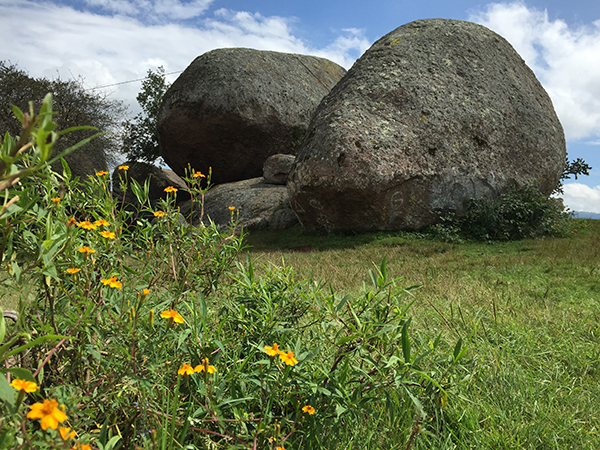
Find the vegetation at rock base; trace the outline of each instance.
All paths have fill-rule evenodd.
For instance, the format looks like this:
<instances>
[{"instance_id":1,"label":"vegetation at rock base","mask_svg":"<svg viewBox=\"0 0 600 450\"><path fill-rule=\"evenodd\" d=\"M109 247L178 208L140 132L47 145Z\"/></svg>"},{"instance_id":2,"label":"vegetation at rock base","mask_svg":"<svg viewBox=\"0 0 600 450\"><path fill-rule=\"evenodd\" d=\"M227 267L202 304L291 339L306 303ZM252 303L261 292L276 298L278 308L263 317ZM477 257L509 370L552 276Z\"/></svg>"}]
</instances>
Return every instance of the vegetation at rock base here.
<instances>
[{"instance_id":1,"label":"vegetation at rock base","mask_svg":"<svg viewBox=\"0 0 600 450\"><path fill-rule=\"evenodd\" d=\"M100 171L79 183L72 182L67 163L59 173L48 168L53 149L71 130L60 131L52 119L52 96L46 96L38 114L32 104L27 114L12 108L21 123L20 138L4 135L0 168L0 246L2 258L2 306L18 310L16 323L0 318L0 448L111 449L264 449L397 448L402 449L599 447L598 320L600 226L597 221L569 220L562 236L493 243L439 241L420 233L379 233L357 236L315 236L296 229L236 236L234 207L229 228L181 226L175 200L179 190L167 187L167 199L156 208L147 204L147 187L127 178L127 166L119 167L121 192L133 191L141 206L127 211L108 189L108 172ZM190 168L186 178L190 195L201 200L207 175ZM74 151L82 142L62 152Z\"/></svg>"}]
</instances>

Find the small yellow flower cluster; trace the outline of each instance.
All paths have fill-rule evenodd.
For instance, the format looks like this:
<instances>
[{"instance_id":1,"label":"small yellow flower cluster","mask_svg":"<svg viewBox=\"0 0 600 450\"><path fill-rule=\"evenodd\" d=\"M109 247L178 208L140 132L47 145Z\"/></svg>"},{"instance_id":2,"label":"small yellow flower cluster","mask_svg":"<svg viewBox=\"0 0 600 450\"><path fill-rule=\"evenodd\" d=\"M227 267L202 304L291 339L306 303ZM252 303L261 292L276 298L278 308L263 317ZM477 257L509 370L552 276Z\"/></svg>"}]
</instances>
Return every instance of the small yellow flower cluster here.
<instances>
[{"instance_id":1,"label":"small yellow flower cluster","mask_svg":"<svg viewBox=\"0 0 600 450\"><path fill-rule=\"evenodd\" d=\"M27 418L40 421L41 428L45 431L49 428L55 430L58 428L61 436L64 441L72 440L77 436L76 432L67 427L59 426L59 424L67 420L64 405L59 406L58 401L51 399L46 399L41 403L35 403L29 406L30 410L27 414ZM9 385L16 389L28 393L34 392L39 388L36 383L22 379L15 379ZM81 444L78 440L71 450L91 450L90 444Z\"/></svg>"},{"instance_id":2,"label":"small yellow flower cluster","mask_svg":"<svg viewBox=\"0 0 600 450\"><path fill-rule=\"evenodd\" d=\"M21 390L27 393L31 393L36 391L38 389L38 385L34 382L29 381L22 379L14 379L9 385L18 390Z\"/></svg>"},{"instance_id":3,"label":"small yellow flower cluster","mask_svg":"<svg viewBox=\"0 0 600 450\"><path fill-rule=\"evenodd\" d=\"M172 186L168 186L168 187L164 189L164 192L171 193L175 193L179 190L178 189Z\"/></svg>"},{"instance_id":4,"label":"small yellow flower cluster","mask_svg":"<svg viewBox=\"0 0 600 450\"><path fill-rule=\"evenodd\" d=\"M193 177L196 178L206 178L206 176L199 171L195 171L193 174Z\"/></svg>"},{"instance_id":5,"label":"small yellow flower cluster","mask_svg":"<svg viewBox=\"0 0 600 450\"><path fill-rule=\"evenodd\" d=\"M191 375L194 373L198 373L205 372L208 374L212 374L217 371L214 366L209 364L209 358L203 358L202 363L193 368L189 363L183 363L182 367L178 371L178 375Z\"/></svg>"},{"instance_id":6,"label":"small yellow flower cluster","mask_svg":"<svg viewBox=\"0 0 600 450\"><path fill-rule=\"evenodd\" d=\"M112 288L116 288L120 290L122 290L122 286L121 282L117 280L116 276L112 276L111 278L107 279L102 279L101 281L104 285L108 285Z\"/></svg>"},{"instance_id":7,"label":"small yellow flower cluster","mask_svg":"<svg viewBox=\"0 0 600 450\"><path fill-rule=\"evenodd\" d=\"M121 165L117 168L120 170L122 170L126 171L130 168L129 167L128 165Z\"/></svg>"},{"instance_id":8,"label":"small yellow flower cluster","mask_svg":"<svg viewBox=\"0 0 600 450\"><path fill-rule=\"evenodd\" d=\"M101 220L97 220L93 223L89 220L78 222L76 225L86 230L95 230L97 227L102 226L108 226L111 224L110 223L103 219L99 219ZM69 223L70 224L72 220L75 220L70 218Z\"/></svg>"},{"instance_id":9,"label":"small yellow flower cluster","mask_svg":"<svg viewBox=\"0 0 600 450\"><path fill-rule=\"evenodd\" d=\"M51 198L51 201L58 205L59 201L60 203L61 198L59 197L54 197L56 198Z\"/></svg>"},{"instance_id":10,"label":"small yellow flower cluster","mask_svg":"<svg viewBox=\"0 0 600 450\"><path fill-rule=\"evenodd\" d=\"M166 213L162 211L156 211L155 213L154 211L154 216L157 217L162 217L166 216Z\"/></svg>"},{"instance_id":11,"label":"small yellow flower cluster","mask_svg":"<svg viewBox=\"0 0 600 450\"><path fill-rule=\"evenodd\" d=\"M104 176L109 174L109 172L107 171L98 171L97 173L96 171L96 176L100 176L98 177Z\"/></svg>"},{"instance_id":12,"label":"small yellow flower cluster","mask_svg":"<svg viewBox=\"0 0 600 450\"><path fill-rule=\"evenodd\" d=\"M176 311L174 310L170 310L166 311L161 312L161 318L165 318L171 320L176 323L183 323L184 321L183 317Z\"/></svg>"},{"instance_id":13,"label":"small yellow flower cluster","mask_svg":"<svg viewBox=\"0 0 600 450\"><path fill-rule=\"evenodd\" d=\"M302 408L302 411L309 414L309 415L313 415L315 412L315 408L310 405L307 405Z\"/></svg>"},{"instance_id":14,"label":"small yellow flower cluster","mask_svg":"<svg viewBox=\"0 0 600 450\"><path fill-rule=\"evenodd\" d=\"M280 350L277 343L274 343L272 347L268 346L264 347L265 352L271 357L279 355L279 358L287 365L292 366L298 363L293 352L289 351L286 353Z\"/></svg>"}]
</instances>

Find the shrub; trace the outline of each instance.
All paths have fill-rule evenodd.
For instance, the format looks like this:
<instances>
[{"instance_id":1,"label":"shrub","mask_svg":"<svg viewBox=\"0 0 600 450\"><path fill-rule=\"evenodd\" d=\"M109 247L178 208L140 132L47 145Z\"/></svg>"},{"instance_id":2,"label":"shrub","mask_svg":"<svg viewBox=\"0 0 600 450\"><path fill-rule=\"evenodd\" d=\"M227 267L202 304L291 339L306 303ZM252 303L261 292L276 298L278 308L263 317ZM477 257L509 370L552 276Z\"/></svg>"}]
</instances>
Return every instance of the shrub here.
<instances>
[{"instance_id":1,"label":"shrub","mask_svg":"<svg viewBox=\"0 0 600 450\"><path fill-rule=\"evenodd\" d=\"M512 185L498 198L487 198L473 199L469 201L467 213L463 216L457 218L452 215L443 217L440 223L430 228L430 233L436 237L446 241L458 241L466 239L489 241L496 240L516 240L544 236L553 236L564 237L573 231L573 224L572 215L566 211L560 199L546 197L533 185L520 186Z\"/></svg>"}]
</instances>

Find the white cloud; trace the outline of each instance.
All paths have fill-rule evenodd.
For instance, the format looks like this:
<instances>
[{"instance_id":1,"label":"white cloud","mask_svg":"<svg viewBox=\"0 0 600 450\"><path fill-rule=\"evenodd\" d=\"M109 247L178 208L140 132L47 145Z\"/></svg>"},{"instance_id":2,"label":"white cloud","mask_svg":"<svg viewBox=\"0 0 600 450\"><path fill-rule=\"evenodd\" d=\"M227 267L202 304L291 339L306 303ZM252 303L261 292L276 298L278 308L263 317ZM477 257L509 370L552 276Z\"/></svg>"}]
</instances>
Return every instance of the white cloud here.
<instances>
[{"instance_id":1,"label":"white cloud","mask_svg":"<svg viewBox=\"0 0 600 450\"><path fill-rule=\"evenodd\" d=\"M79 11L68 6L24 0L15 3L0 2L0 60L8 60L35 77L70 79L82 75L88 87L103 86L144 77L149 69L162 65L168 73L183 70L198 56L212 49L228 47L244 47L321 56L332 60L348 68L370 44L360 30L346 30L332 43L324 48L312 48L294 35L292 27L295 18L267 17L257 14L220 9L208 17L197 19L194 27L168 20L157 23L144 23L130 7L141 8L146 6L157 14L171 8L171 18L179 18L201 13L211 0L199 0L188 3L172 0L87 0L117 15L111 16ZM140 83L132 83L109 88L112 97L124 100L136 110L135 98L140 88ZM23 23L35 24L35 32L23 32Z\"/></svg>"},{"instance_id":2,"label":"white cloud","mask_svg":"<svg viewBox=\"0 0 600 450\"><path fill-rule=\"evenodd\" d=\"M561 20L549 20L547 12L528 7L522 2L494 3L487 6L484 11L472 14L469 19L486 26L506 38L515 48L534 72L549 94L564 128L567 139L574 140L600 135L600 21L594 22L591 26L571 27Z\"/></svg>"},{"instance_id":3,"label":"white cloud","mask_svg":"<svg viewBox=\"0 0 600 450\"><path fill-rule=\"evenodd\" d=\"M600 213L600 186L591 187L580 183L568 183L563 186L564 194L561 196L564 200L564 205L574 211L580 211Z\"/></svg>"},{"instance_id":4,"label":"white cloud","mask_svg":"<svg viewBox=\"0 0 600 450\"><path fill-rule=\"evenodd\" d=\"M194 18L203 14L214 0L194 0L190 2L184 2L177 0L85 0L85 3L91 6L97 7L106 12L115 14L141 18L151 21L156 21L162 18L181 20Z\"/></svg>"},{"instance_id":5,"label":"white cloud","mask_svg":"<svg viewBox=\"0 0 600 450\"><path fill-rule=\"evenodd\" d=\"M315 55L331 59L332 54L337 62L344 67L349 68L372 44L364 35L364 30L352 28L341 30L347 34L336 37L335 41L322 50L315 53Z\"/></svg>"}]
</instances>

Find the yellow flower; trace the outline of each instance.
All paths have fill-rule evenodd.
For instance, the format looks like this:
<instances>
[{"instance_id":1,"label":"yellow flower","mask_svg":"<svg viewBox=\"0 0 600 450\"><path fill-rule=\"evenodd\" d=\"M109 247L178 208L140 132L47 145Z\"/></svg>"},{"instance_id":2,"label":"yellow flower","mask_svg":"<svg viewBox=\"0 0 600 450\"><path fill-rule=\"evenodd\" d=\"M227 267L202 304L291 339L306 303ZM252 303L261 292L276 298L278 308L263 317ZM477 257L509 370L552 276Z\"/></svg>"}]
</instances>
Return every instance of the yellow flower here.
<instances>
[{"instance_id":1,"label":"yellow flower","mask_svg":"<svg viewBox=\"0 0 600 450\"><path fill-rule=\"evenodd\" d=\"M80 442L76 442L78 443L69 450L91 450L91 448L90 444L81 444Z\"/></svg>"},{"instance_id":2,"label":"yellow flower","mask_svg":"<svg viewBox=\"0 0 600 450\"><path fill-rule=\"evenodd\" d=\"M89 221L83 221L78 223L77 222L77 226L87 230L95 230L97 227L97 225L92 223Z\"/></svg>"},{"instance_id":3,"label":"yellow flower","mask_svg":"<svg viewBox=\"0 0 600 450\"><path fill-rule=\"evenodd\" d=\"M70 428L60 426L59 428L59 432L63 440L69 440L75 438L77 434L74 430L72 432Z\"/></svg>"},{"instance_id":4,"label":"yellow flower","mask_svg":"<svg viewBox=\"0 0 600 450\"><path fill-rule=\"evenodd\" d=\"M101 281L104 285L108 285L112 288L117 288L121 290L122 290L122 283L117 280L116 276L114 276L108 279L102 279Z\"/></svg>"},{"instance_id":5,"label":"yellow flower","mask_svg":"<svg viewBox=\"0 0 600 450\"><path fill-rule=\"evenodd\" d=\"M309 415L313 415L315 412L315 408L310 405L307 405L302 408L302 411L309 414Z\"/></svg>"},{"instance_id":6,"label":"yellow flower","mask_svg":"<svg viewBox=\"0 0 600 450\"><path fill-rule=\"evenodd\" d=\"M183 318L177 311L173 310L169 310L167 311L163 311L161 314L161 318L171 319L175 322L178 323L182 323L184 322Z\"/></svg>"},{"instance_id":7,"label":"yellow flower","mask_svg":"<svg viewBox=\"0 0 600 450\"><path fill-rule=\"evenodd\" d=\"M68 270L67 268L67 272L71 274L75 274L81 270L80 268L69 268Z\"/></svg>"},{"instance_id":8,"label":"yellow flower","mask_svg":"<svg viewBox=\"0 0 600 450\"><path fill-rule=\"evenodd\" d=\"M154 216L157 217L161 217L166 216L166 213L162 211L156 211L155 213L154 211Z\"/></svg>"},{"instance_id":9,"label":"yellow flower","mask_svg":"<svg viewBox=\"0 0 600 450\"><path fill-rule=\"evenodd\" d=\"M100 232L100 234L101 236L107 239L115 239L115 233L110 231L104 231Z\"/></svg>"},{"instance_id":10,"label":"yellow flower","mask_svg":"<svg viewBox=\"0 0 600 450\"><path fill-rule=\"evenodd\" d=\"M281 352L279 356L282 361L287 365L292 366L298 363L297 359L295 357L293 351L289 351L286 353Z\"/></svg>"},{"instance_id":11,"label":"yellow flower","mask_svg":"<svg viewBox=\"0 0 600 450\"><path fill-rule=\"evenodd\" d=\"M82 253L93 253L97 252L95 250L88 247L84 245L85 246L76 250Z\"/></svg>"},{"instance_id":12,"label":"yellow flower","mask_svg":"<svg viewBox=\"0 0 600 450\"><path fill-rule=\"evenodd\" d=\"M110 223L103 219L99 219L101 220L96 220L94 223L94 225L99 226L109 226L110 224Z\"/></svg>"},{"instance_id":13,"label":"yellow flower","mask_svg":"<svg viewBox=\"0 0 600 450\"><path fill-rule=\"evenodd\" d=\"M195 171L197 172L194 172L193 176L194 178L203 177L207 177L199 171Z\"/></svg>"},{"instance_id":14,"label":"yellow flower","mask_svg":"<svg viewBox=\"0 0 600 450\"><path fill-rule=\"evenodd\" d=\"M130 168L129 167L128 165L121 165L117 168L120 170L122 170L126 171Z\"/></svg>"},{"instance_id":15,"label":"yellow flower","mask_svg":"<svg viewBox=\"0 0 600 450\"><path fill-rule=\"evenodd\" d=\"M229 210L233 212L236 208L235 206L229 206L229 208L228 206Z\"/></svg>"},{"instance_id":16,"label":"yellow flower","mask_svg":"<svg viewBox=\"0 0 600 450\"><path fill-rule=\"evenodd\" d=\"M96 171L96 176L101 176L108 175L109 172L107 171L98 171L97 173Z\"/></svg>"},{"instance_id":17,"label":"yellow flower","mask_svg":"<svg viewBox=\"0 0 600 450\"><path fill-rule=\"evenodd\" d=\"M142 293L142 297L144 297L144 298L149 294L150 290L148 288L144 288L146 289L143 289Z\"/></svg>"},{"instance_id":18,"label":"yellow flower","mask_svg":"<svg viewBox=\"0 0 600 450\"><path fill-rule=\"evenodd\" d=\"M282 446L278 446L277 445L276 450L287 450Z\"/></svg>"},{"instance_id":19,"label":"yellow flower","mask_svg":"<svg viewBox=\"0 0 600 450\"><path fill-rule=\"evenodd\" d=\"M50 198L52 199L50 200L56 204L58 204L59 203L61 199L60 197L55 197L57 198Z\"/></svg>"},{"instance_id":20,"label":"yellow flower","mask_svg":"<svg viewBox=\"0 0 600 450\"><path fill-rule=\"evenodd\" d=\"M195 372L198 373L205 371L210 374L214 373L216 370L215 366L209 365L209 360L208 358L204 358L202 362L202 364L196 366L194 369Z\"/></svg>"},{"instance_id":21,"label":"yellow flower","mask_svg":"<svg viewBox=\"0 0 600 450\"><path fill-rule=\"evenodd\" d=\"M266 346L264 348L268 355L273 357L274 356L283 354L283 352L278 349L278 344L276 343L274 343L272 347Z\"/></svg>"},{"instance_id":22,"label":"yellow flower","mask_svg":"<svg viewBox=\"0 0 600 450\"><path fill-rule=\"evenodd\" d=\"M70 218L67 222L67 226L70 226L76 224L77 222L75 218Z\"/></svg>"},{"instance_id":23,"label":"yellow flower","mask_svg":"<svg viewBox=\"0 0 600 450\"><path fill-rule=\"evenodd\" d=\"M166 192L169 193L173 192L171 193L175 193L179 190L178 189L172 186L169 186L163 190Z\"/></svg>"},{"instance_id":24,"label":"yellow flower","mask_svg":"<svg viewBox=\"0 0 600 450\"><path fill-rule=\"evenodd\" d=\"M181 375L191 375L194 373L194 369L192 368L190 364L184 363L183 363L182 367L178 370L178 374Z\"/></svg>"},{"instance_id":25,"label":"yellow flower","mask_svg":"<svg viewBox=\"0 0 600 450\"><path fill-rule=\"evenodd\" d=\"M45 399L43 403L36 403L30 406L31 410L27 413L27 418L34 419L41 419L41 426L43 430L47 430L49 428L56 429L59 423L64 421L68 418L64 412L64 405L60 410L58 407L58 402L53 399L51 400Z\"/></svg>"},{"instance_id":26,"label":"yellow flower","mask_svg":"<svg viewBox=\"0 0 600 450\"><path fill-rule=\"evenodd\" d=\"M38 389L38 385L34 382L29 381L22 379L14 379L9 385L18 390L22 390L28 393L30 393L34 392Z\"/></svg>"}]
</instances>

